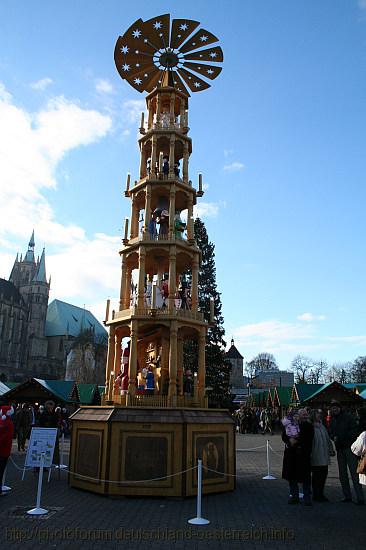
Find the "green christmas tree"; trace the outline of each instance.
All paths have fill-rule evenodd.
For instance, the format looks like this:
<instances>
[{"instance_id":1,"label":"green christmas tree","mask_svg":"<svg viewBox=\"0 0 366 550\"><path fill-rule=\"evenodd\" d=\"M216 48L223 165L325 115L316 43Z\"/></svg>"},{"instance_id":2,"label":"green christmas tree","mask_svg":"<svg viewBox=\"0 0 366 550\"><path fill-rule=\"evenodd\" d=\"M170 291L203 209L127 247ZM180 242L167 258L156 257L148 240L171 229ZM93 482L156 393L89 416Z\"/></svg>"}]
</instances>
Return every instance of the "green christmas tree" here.
<instances>
[{"instance_id":1,"label":"green christmas tree","mask_svg":"<svg viewBox=\"0 0 366 550\"><path fill-rule=\"evenodd\" d=\"M204 223L197 217L194 224L194 233L197 244L201 251L202 257L198 280L198 288L199 308L207 322L210 322L210 298L214 299L214 316L215 324L208 328L206 340L206 386L210 407L233 408L233 396L230 391L229 381L230 383L231 362L225 359L224 323L220 293L217 290L214 245L209 239ZM196 341L192 340L185 343L184 352L184 366L193 372L197 370L198 358L198 346ZM187 272L187 279L191 280L191 273Z\"/></svg>"}]
</instances>

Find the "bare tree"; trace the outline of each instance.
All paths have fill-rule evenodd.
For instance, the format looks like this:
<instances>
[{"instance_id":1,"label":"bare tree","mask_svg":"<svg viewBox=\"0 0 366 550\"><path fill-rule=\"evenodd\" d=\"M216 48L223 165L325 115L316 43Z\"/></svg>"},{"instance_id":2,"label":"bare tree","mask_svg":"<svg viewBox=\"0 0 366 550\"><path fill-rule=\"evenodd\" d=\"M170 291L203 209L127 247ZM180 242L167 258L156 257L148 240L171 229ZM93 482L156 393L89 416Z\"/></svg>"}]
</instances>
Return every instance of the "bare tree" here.
<instances>
[{"instance_id":1,"label":"bare tree","mask_svg":"<svg viewBox=\"0 0 366 550\"><path fill-rule=\"evenodd\" d=\"M331 382L336 381L343 384L351 381L351 374L352 362L339 362L333 364L326 369L324 374L324 378L325 382Z\"/></svg>"},{"instance_id":2,"label":"bare tree","mask_svg":"<svg viewBox=\"0 0 366 550\"><path fill-rule=\"evenodd\" d=\"M361 383L366 381L366 356L358 356L353 362L352 366L350 370L352 382L357 383Z\"/></svg>"},{"instance_id":3,"label":"bare tree","mask_svg":"<svg viewBox=\"0 0 366 550\"><path fill-rule=\"evenodd\" d=\"M254 357L251 361L247 362L247 369L255 371L266 370L278 370L278 366L274 355L269 353L263 352Z\"/></svg>"},{"instance_id":4,"label":"bare tree","mask_svg":"<svg viewBox=\"0 0 366 550\"><path fill-rule=\"evenodd\" d=\"M309 376L311 383L317 384L326 382L325 381L325 376L328 366L326 361L322 359L321 360L314 362L311 368Z\"/></svg>"},{"instance_id":5,"label":"bare tree","mask_svg":"<svg viewBox=\"0 0 366 550\"><path fill-rule=\"evenodd\" d=\"M310 383L310 376L311 372L310 372L314 365L313 360L305 356L301 355L297 355L291 363L291 367L295 374L295 383Z\"/></svg>"}]
</instances>

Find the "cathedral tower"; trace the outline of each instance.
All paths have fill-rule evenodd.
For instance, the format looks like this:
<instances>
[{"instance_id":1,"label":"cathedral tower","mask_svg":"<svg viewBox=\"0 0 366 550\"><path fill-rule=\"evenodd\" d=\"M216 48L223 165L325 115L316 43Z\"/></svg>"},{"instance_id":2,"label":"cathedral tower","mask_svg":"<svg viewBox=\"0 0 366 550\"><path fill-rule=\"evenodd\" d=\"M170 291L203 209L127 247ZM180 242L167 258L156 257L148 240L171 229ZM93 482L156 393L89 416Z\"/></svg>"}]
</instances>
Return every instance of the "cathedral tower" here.
<instances>
[{"instance_id":1,"label":"cathedral tower","mask_svg":"<svg viewBox=\"0 0 366 550\"><path fill-rule=\"evenodd\" d=\"M35 362L46 358L48 342L45 336L45 327L48 304L50 285L46 277L45 251L44 248L41 257L36 260L34 252L35 244L34 229L28 245L27 253L19 260L17 255L9 280L18 290L28 308L27 331L28 353L28 369L32 370L32 366L36 366Z\"/></svg>"}]
</instances>

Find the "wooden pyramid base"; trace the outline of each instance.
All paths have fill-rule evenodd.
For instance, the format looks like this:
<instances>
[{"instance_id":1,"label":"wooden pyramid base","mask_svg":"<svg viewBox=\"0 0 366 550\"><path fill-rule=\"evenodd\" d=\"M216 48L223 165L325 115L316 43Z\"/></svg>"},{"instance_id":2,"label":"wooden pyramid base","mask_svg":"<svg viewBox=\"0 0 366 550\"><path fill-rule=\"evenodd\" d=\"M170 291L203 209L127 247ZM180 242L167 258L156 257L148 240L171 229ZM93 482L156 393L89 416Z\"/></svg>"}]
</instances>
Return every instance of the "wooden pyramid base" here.
<instances>
[{"instance_id":1,"label":"wooden pyramid base","mask_svg":"<svg viewBox=\"0 0 366 550\"><path fill-rule=\"evenodd\" d=\"M191 469L197 466L197 461L200 457L203 462L203 494L231 491L235 488L235 430L233 421L228 411L215 409L159 408L101 406L103 407L81 407L72 417L72 437L70 455L70 469L69 480L70 486L110 496L137 495L144 496L183 497L197 495L197 469Z\"/></svg>"}]
</instances>

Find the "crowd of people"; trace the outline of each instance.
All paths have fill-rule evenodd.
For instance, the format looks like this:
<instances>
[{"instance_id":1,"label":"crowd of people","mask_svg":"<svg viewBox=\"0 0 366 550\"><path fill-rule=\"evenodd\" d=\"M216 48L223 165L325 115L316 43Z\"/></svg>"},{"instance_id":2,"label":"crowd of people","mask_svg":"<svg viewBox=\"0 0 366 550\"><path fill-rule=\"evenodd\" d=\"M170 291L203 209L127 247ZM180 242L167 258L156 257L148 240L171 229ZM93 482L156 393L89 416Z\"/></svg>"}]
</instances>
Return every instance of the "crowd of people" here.
<instances>
[{"instance_id":1,"label":"crowd of people","mask_svg":"<svg viewBox=\"0 0 366 550\"><path fill-rule=\"evenodd\" d=\"M237 432L244 434L271 434L280 433L285 446L282 473L282 478L288 481L290 494L288 504L296 504L300 502L299 484L302 484L303 500L304 505L311 505L312 501L327 502L328 498L324 493L331 456L336 457L338 465L339 478L343 494L342 502L347 503L353 502L348 472L351 477L355 494L355 502L359 505L364 504L362 485L366 485L366 472L358 472L359 457L366 456L366 407L356 411L345 411L337 400L333 400L330 407L324 410L312 410L308 407L297 409L291 408L282 419L279 408L261 407L241 407L234 414Z\"/></svg>"},{"instance_id":2,"label":"crowd of people","mask_svg":"<svg viewBox=\"0 0 366 550\"><path fill-rule=\"evenodd\" d=\"M366 483L366 472L360 472L358 466L358 458L366 454L366 408L360 409L357 416L343 410L341 404L333 399L328 416L324 414L322 410L310 410L306 408L290 410L282 422L282 439L285 445L282 472L282 478L288 481L290 494L288 504L296 504L300 503L299 492L299 484L302 484L304 506L312 506L312 501L321 502L327 502L328 498L324 493L331 456L337 456L339 478L343 494L342 503L352 503L352 494L348 474L348 470L352 480L357 505L364 505L364 499L362 485Z\"/></svg>"},{"instance_id":3,"label":"crowd of people","mask_svg":"<svg viewBox=\"0 0 366 550\"><path fill-rule=\"evenodd\" d=\"M281 428L280 411L276 408L272 409L267 407L262 408L258 407L248 407L242 406L236 411L234 416L236 423L237 431L242 434L248 433L249 434L268 433L272 434L280 432Z\"/></svg>"}]
</instances>

